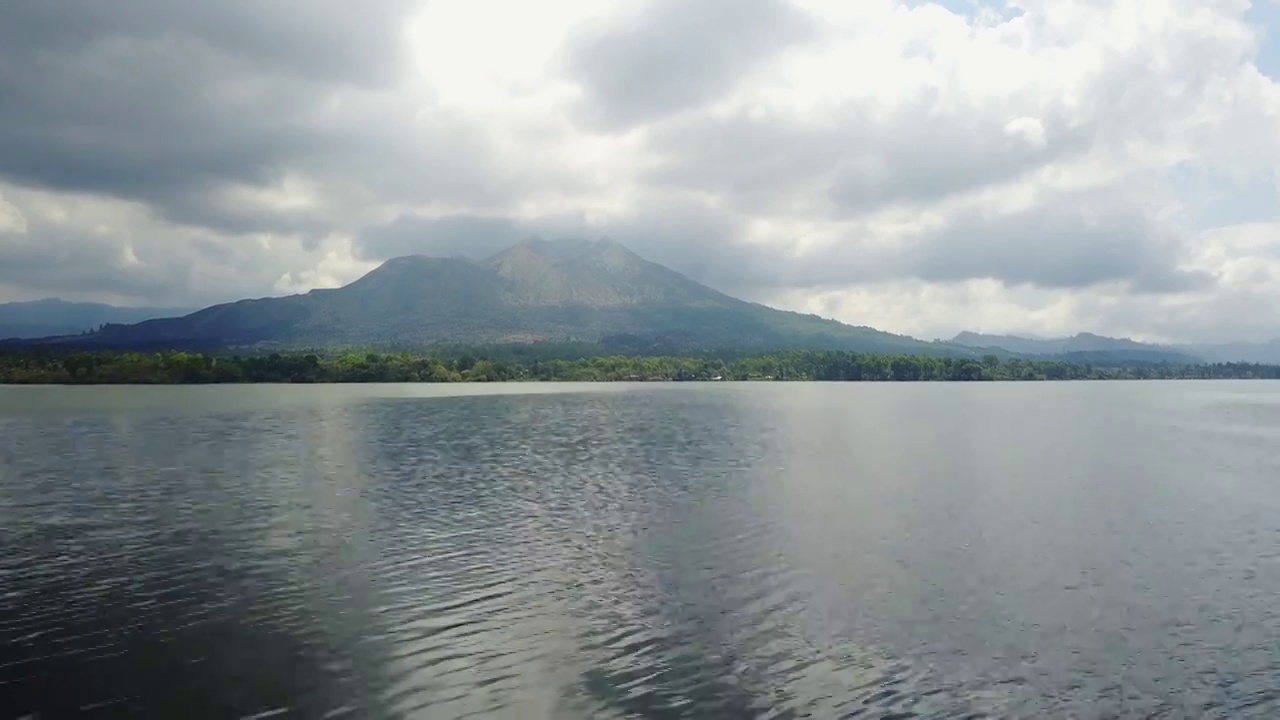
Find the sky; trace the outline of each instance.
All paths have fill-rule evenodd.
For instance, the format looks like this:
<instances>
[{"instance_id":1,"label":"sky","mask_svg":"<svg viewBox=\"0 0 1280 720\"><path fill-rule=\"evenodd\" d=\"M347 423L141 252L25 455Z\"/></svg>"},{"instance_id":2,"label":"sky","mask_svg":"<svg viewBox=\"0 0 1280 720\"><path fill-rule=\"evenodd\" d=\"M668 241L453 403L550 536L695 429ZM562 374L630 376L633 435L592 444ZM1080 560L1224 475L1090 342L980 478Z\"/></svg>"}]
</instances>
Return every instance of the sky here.
<instances>
[{"instance_id":1,"label":"sky","mask_svg":"<svg viewBox=\"0 0 1280 720\"><path fill-rule=\"evenodd\" d=\"M926 338L948 337L961 330L1054 336L1087 331L1154 341L1260 340L1280 337L1280 0L857 0L371 0L361 3L294 0L175 3L164 0L42 0L0 8L0 301L56 297L131 305L193 306L342 285L397 254L483 256L527 237L611 237L642 255L738 297Z\"/></svg>"}]
</instances>

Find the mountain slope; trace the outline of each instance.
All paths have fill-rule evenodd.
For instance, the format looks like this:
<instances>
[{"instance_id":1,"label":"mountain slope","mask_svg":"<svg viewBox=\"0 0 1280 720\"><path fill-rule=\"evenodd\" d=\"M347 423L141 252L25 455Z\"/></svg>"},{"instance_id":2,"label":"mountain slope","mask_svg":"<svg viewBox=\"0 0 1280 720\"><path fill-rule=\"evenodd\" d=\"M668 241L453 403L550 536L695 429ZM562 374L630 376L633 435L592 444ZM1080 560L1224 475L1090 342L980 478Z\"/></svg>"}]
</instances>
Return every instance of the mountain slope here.
<instances>
[{"instance_id":1,"label":"mountain slope","mask_svg":"<svg viewBox=\"0 0 1280 720\"><path fill-rule=\"evenodd\" d=\"M799 347L945 355L974 355L963 347L919 340L743 301L713 290L667 268L645 260L613 241L529 240L481 261L412 256L393 259L348 286L288 297L248 300L211 307L184 317L113 326L73 343L104 347L158 346L187 347L269 346L308 347L355 345L412 346L569 340L614 343L632 350L654 347L681 349Z\"/></svg>"},{"instance_id":2,"label":"mountain slope","mask_svg":"<svg viewBox=\"0 0 1280 720\"><path fill-rule=\"evenodd\" d=\"M1240 362L1270 364L1280 364L1280 338L1265 342L1253 343L1242 342L1211 344L1196 344L1179 346L1180 349L1213 362Z\"/></svg>"},{"instance_id":3,"label":"mountain slope","mask_svg":"<svg viewBox=\"0 0 1280 720\"><path fill-rule=\"evenodd\" d=\"M1193 363L1202 360L1199 356L1181 348L1142 343L1124 338L1112 338L1089 333L1081 333L1071 337L1053 338L1030 338L1017 336L980 334L966 331L955 336L950 343L977 349L992 348L1002 349L1015 354L1031 356L1053 356L1076 361L1103 362L1107 361Z\"/></svg>"},{"instance_id":4,"label":"mountain slope","mask_svg":"<svg viewBox=\"0 0 1280 720\"><path fill-rule=\"evenodd\" d=\"M154 318L179 316L191 313L191 309L119 307L97 303L76 303L54 298L27 302L0 303L0 338L35 338L62 335L76 335L109 323L135 323Z\"/></svg>"}]
</instances>

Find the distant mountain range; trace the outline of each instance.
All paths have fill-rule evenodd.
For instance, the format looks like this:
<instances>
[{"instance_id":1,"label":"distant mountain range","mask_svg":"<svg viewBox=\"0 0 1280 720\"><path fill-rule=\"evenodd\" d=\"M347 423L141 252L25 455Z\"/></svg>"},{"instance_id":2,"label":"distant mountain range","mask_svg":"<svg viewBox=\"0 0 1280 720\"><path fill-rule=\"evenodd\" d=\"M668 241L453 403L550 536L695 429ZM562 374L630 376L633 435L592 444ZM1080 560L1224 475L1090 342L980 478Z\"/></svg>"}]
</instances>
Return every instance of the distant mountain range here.
<instances>
[{"instance_id":1,"label":"distant mountain range","mask_svg":"<svg viewBox=\"0 0 1280 720\"><path fill-rule=\"evenodd\" d=\"M1088 333L1059 338L1031 338L1018 336L981 334L970 332L962 332L951 339L951 343L976 349L994 348L1025 356L1050 356L1090 360L1096 362L1107 359L1134 362L1246 362L1272 364L1280 364L1280 339L1262 343L1188 344L1166 345L1143 343L1128 339L1107 337Z\"/></svg>"},{"instance_id":2,"label":"distant mountain range","mask_svg":"<svg viewBox=\"0 0 1280 720\"><path fill-rule=\"evenodd\" d=\"M345 287L285 297L254 299L214 306L183 316L108 326L87 336L42 341L88 347L172 347L176 348L384 346L421 347L436 344L489 344L540 341L575 341L610 344L620 352L775 349L792 347L975 357L971 348L920 340L805 314L783 311L733 298L642 258L614 241L533 239L481 260L411 256L393 259Z\"/></svg>"},{"instance_id":3,"label":"distant mountain range","mask_svg":"<svg viewBox=\"0 0 1280 720\"><path fill-rule=\"evenodd\" d=\"M290 296L244 300L201 309L125 308L57 300L0 304L0 337L28 338L7 343L121 349L325 348L361 346L414 348L537 342L574 342L595 344L610 352L643 353L801 348L958 357L1013 356L1095 363L1238 361L1280 364L1280 340L1260 344L1158 345L1085 333L1063 338L1035 338L962 332L950 340L930 342L799 313L784 311L730 297L641 257L614 241L531 239L482 260L412 256L394 258L347 286Z\"/></svg>"},{"instance_id":4,"label":"distant mountain range","mask_svg":"<svg viewBox=\"0 0 1280 720\"><path fill-rule=\"evenodd\" d=\"M991 348L1002 349L1017 355L1032 356L1072 357L1080 361L1151 362L1193 363L1201 361L1199 357L1180 349L1145 344L1127 339L1110 338L1089 333L1081 333L1071 337L1042 339L1005 335L991 335L963 332L951 339L952 343L973 348Z\"/></svg>"},{"instance_id":5,"label":"distant mountain range","mask_svg":"<svg viewBox=\"0 0 1280 720\"><path fill-rule=\"evenodd\" d=\"M118 307L106 304L69 302L58 299L46 299L37 301L0 303L0 338L36 338L65 335L76 335L112 323L135 323L155 318L179 316L192 312L191 308L152 308Z\"/></svg>"}]
</instances>

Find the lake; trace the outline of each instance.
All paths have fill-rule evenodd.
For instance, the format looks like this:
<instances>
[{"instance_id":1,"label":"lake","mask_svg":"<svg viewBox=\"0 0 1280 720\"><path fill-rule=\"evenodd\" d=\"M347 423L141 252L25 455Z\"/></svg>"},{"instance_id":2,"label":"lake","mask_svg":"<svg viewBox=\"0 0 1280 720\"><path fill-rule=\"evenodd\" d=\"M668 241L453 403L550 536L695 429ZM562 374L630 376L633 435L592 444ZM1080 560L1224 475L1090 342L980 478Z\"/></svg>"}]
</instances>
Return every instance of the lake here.
<instances>
[{"instance_id":1,"label":"lake","mask_svg":"<svg viewBox=\"0 0 1280 720\"><path fill-rule=\"evenodd\" d=\"M1280 383L1207 381L1147 383L105 387L0 387L0 717L719 718L1280 717Z\"/></svg>"}]
</instances>

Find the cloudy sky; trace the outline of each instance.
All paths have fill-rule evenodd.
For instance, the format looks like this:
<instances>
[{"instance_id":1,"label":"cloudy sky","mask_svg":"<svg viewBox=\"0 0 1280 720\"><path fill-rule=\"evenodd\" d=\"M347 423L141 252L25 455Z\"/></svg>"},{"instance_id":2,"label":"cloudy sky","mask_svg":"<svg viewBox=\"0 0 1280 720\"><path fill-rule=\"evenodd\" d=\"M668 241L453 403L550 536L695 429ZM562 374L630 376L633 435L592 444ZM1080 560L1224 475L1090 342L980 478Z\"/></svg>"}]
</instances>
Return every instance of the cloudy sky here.
<instances>
[{"instance_id":1,"label":"cloudy sky","mask_svg":"<svg viewBox=\"0 0 1280 720\"><path fill-rule=\"evenodd\" d=\"M218 2L39 0L0 8L0 301L54 296L130 304L195 305L344 284L388 257L410 253L482 255L531 235L610 237L716 288L755 300L930 338L967 330L1053 334L1092 331L1161 341L1280 338L1280 0L692 0L368 0L223 0Z\"/></svg>"}]
</instances>

